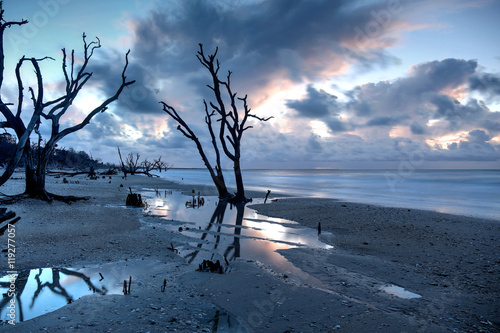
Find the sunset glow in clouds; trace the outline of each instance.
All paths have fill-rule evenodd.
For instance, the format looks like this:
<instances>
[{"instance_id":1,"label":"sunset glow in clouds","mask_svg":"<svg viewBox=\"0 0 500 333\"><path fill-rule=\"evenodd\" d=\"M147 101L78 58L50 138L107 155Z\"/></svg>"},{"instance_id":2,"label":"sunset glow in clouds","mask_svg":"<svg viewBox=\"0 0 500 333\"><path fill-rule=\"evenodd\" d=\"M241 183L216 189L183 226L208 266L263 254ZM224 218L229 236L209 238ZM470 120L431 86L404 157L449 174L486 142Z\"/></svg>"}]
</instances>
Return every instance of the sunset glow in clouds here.
<instances>
[{"instance_id":1,"label":"sunset glow in clouds","mask_svg":"<svg viewBox=\"0 0 500 333\"><path fill-rule=\"evenodd\" d=\"M62 80L60 48L75 49L77 56L82 50L81 36L84 31L89 39L98 35L103 46L96 53L92 68L94 75L88 86L91 90L76 101L73 116L66 119L68 124L82 116L96 102L112 94L118 85L126 50L132 50L127 78L137 80L107 112L100 114L83 130L61 141L62 146L88 151L105 161L117 162L117 145L125 152L140 152L144 157L161 155L176 167L204 167L194 145L176 130L176 125L161 109L160 100L177 108L199 136L209 143L209 137L203 122L203 99L211 100L208 74L195 57L200 42L208 54L218 46L222 74L231 69L233 89L242 97L247 94L249 104L257 115L275 118L246 132L243 141L243 164L245 168L329 167L338 168L396 167L416 151L423 159L421 167L500 168L500 47L497 41L500 27L496 14L500 12L500 1L403 0L375 1L290 0L190 1L146 1L6 0L4 4L6 18L10 20L28 19L31 29L13 27L5 33L6 75L13 77L15 64L22 55L38 57L51 56L57 60L43 63L44 79L54 87ZM2 94L9 101L17 101L15 82L11 79L5 83Z\"/></svg>"}]
</instances>

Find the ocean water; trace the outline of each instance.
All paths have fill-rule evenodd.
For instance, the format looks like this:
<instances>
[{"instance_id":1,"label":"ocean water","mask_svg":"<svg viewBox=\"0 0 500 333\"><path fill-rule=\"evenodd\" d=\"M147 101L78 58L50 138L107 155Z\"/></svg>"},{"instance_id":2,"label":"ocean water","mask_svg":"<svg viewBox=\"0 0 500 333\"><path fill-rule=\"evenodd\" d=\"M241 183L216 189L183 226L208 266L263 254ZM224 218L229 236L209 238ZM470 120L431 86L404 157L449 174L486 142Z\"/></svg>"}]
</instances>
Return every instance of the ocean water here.
<instances>
[{"instance_id":1,"label":"ocean water","mask_svg":"<svg viewBox=\"0 0 500 333\"><path fill-rule=\"evenodd\" d=\"M453 214L463 215L500 220L500 170L344 170L322 169L274 170L244 170L243 175L246 189L277 192L299 196L330 198L362 203L375 204L391 207L398 207L429 210ZM161 177L180 183L208 185L212 184L208 171L204 169L172 169L165 173L160 173ZM226 170L227 185L232 187L230 170Z\"/></svg>"}]
</instances>

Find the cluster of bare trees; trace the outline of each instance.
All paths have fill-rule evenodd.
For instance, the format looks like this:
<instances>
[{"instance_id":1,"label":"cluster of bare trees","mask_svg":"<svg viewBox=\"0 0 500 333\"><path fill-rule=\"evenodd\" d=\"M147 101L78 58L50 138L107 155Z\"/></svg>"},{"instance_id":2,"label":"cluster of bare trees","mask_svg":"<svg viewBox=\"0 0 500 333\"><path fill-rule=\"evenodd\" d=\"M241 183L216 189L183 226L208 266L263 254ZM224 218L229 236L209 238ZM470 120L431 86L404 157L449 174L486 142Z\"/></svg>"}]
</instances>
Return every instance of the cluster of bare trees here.
<instances>
[{"instance_id":1,"label":"cluster of bare trees","mask_svg":"<svg viewBox=\"0 0 500 333\"><path fill-rule=\"evenodd\" d=\"M199 44L199 50L197 56L198 60L210 73L212 84L207 85L215 97L215 101L204 101L205 122L212 140L212 145L215 152L215 167L210 161L198 137L174 108L162 101L163 110L178 123L177 129L186 137L194 142L203 161L218 191L220 199L238 202L246 201L240 160L241 156L241 142L244 132L253 127L247 124L250 117L261 121L267 121L273 117L262 118L253 114L247 104L247 96L240 98L232 90L230 81L232 72L228 71L225 82L219 78L220 63L217 57L218 48L212 55L205 55L202 44ZM219 144L225 156L232 161L237 190L235 195L230 194L226 185L221 164L221 156ZM229 100L229 106L225 105L223 97L226 93ZM215 119L219 129L215 128L213 118Z\"/></svg>"},{"instance_id":2,"label":"cluster of bare trees","mask_svg":"<svg viewBox=\"0 0 500 333\"><path fill-rule=\"evenodd\" d=\"M17 137L16 148L4 172L0 177L0 186L10 178L20 161L24 158L26 185L25 195L50 200L59 197L44 190L48 162L58 142L66 136L79 130L86 126L94 116L107 110L108 105L118 99L124 88L136 81L128 81L125 75L128 65L128 56L130 51L125 54L125 62L121 76L121 81L114 95L109 97L97 107L87 111L86 116L81 122L62 129L61 117L71 110L72 103L92 76L92 72L86 70L95 51L101 47L100 39L89 42L83 33L83 53L81 64L75 61L75 50L69 54L62 48L62 64L61 68L65 81L65 87L60 96L50 100L45 99L43 78L39 63L54 60L51 56L38 59L22 56L15 69L18 91L17 101L4 101L0 94L0 111L6 120L0 123L0 128L11 128ZM194 142L201 157L210 174L219 194L220 199L236 202L246 202L241 166L241 143L244 132L253 127L247 123L250 118L265 122L271 118L261 118L252 113L247 104L247 96L238 98L231 88L231 72L222 80L219 75L220 65L217 55L218 49L212 54L206 56L201 43L196 57L210 74L211 82L208 86L214 97L213 101L203 101L204 109L204 118L211 140L215 156L210 159L198 137L175 108L162 101L164 111L178 123L177 129L186 137ZM167 170L170 166L160 159L139 161L141 155L131 153L123 160L118 148L122 171L126 174L144 173L150 177L153 170ZM4 78L4 54L3 37L7 28L28 24L27 20L15 21L6 21L0 0L0 91ZM224 156L232 163L236 185L236 194L230 194L227 188L222 167L222 160ZM31 101L31 106L27 107L25 101L25 89L21 73L27 65L35 73L36 81L33 87L28 87L28 96ZM42 119L51 125L50 138L42 140L40 125ZM31 110L30 117L23 116L27 109ZM32 135L36 137L36 142L31 142ZM226 106L224 99L230 101Z\"/></svg>"},{"instance_id":3,"label":"cluster of bare trees","mask_svg":"<svg viewBox=\"0 0 500 333\"><path fill-rule=\"evenodd\" d=\"M68 135L81 129L87 125L94 116L107 110L108 105L117 100L124 88L134 83L136 81L127 81L125 74L128 64L128 51L125 56L125 63L121 76L121 82L114 95L108 98L97 107L87 112L85 117L81 122L63 129L60 122L62 116L72 109L70 106L94 73L87 71L88 65L95 51L101 47L100 39L88 43L85 33L83 36L83 53L82 62L79 66L73 49L68 57L66 49L62 49L62 71L65 81L65 87L60 96L47 101L44 94L44 85L40 62L54 60L51 56L38 59L24 56L19 60L15 69L15 77L17 81L18 93L17 103L10 101L4 101L0 94L0 111L6 120L0 123L0 128L9 128L14 131L17 137L17 144L14 156L9 162L4 172L0 178L0 185L6 182L12 175L22 158L24 158L26 185L25 195L49 200L60 197L45 191L45 178L49 159L59 141ZM28 23L28 20L14 21L5 21L4 12L0 1L0 90L4 81L5 69L4 63L5 51L3 43L5 30L14 26L21 26ZM36 87L28 87L28 94L31 101L31 106L25 106L25 89L21 73L25 66L29 66L34 71L36 79ZM42 137L39 129L42 118L51 125L50 136L42 146ZM32 110L27 123L22 115L28 108ZM34 132L38 138L34 146L30 143L31 137ZM34 149L38 150L36 155Z\"/></svg>"},{"instance_id":4,"label":"cluster of bare trees","mask_svg":"<svg viewBox=\"0 0 500 333\"><path fill-rule=\"evenodd\" d=\"M141 161L140 160L140 154L138 153L134 154L130 152L123 160L120 149L118 146L118 155L119 153L121 171L122 171L125 177L129 174L131 175L140 174L144 174L149 177L153 177L152 171L160 171L158 172L166 171L171 168L171 165L166 162L161 160L161 156L157 159L153 159L153 161L149 161L147 158Z\"/></svg>"}]
</instances>

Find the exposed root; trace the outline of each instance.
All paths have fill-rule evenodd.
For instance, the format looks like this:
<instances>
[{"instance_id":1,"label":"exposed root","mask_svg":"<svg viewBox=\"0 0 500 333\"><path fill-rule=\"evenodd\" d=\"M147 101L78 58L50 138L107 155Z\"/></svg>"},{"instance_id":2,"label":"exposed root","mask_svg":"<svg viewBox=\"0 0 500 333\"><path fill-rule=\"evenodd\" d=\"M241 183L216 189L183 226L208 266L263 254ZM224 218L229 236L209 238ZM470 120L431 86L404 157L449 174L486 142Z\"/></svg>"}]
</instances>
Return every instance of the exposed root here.
<instances>
[{"instance_id":1,"label":"exposed root","mask_svg":"<svg viewBox=\"0 0 500 333\"><path fill-rule=\"evenodd\" d=\"M64 196L51 193L44 191L45 192L34 195L31 195L27 193L20 194L14 195L9 195L1 194L5 197L0 199L0 204L10 204L18 202L25 199L38 199L43 201L52 202L53 200L60 201L70 204L74 202L85 200L91 199L88 197Z\"/></svg>"},{"instance_id":2,"label":"exposed root","mask_svg":"<svg viewBox=\"0 0 500 333\"><path fill-rule=\"evenodd\" d=\"M2 236L5 232L8 229L21 219L21 217L16 217L15 213L11 211L7 211L7 208L0 208L0 236ZM4 225L4 222L8 222L6 223Z\"/></svg>"}]
</instances>

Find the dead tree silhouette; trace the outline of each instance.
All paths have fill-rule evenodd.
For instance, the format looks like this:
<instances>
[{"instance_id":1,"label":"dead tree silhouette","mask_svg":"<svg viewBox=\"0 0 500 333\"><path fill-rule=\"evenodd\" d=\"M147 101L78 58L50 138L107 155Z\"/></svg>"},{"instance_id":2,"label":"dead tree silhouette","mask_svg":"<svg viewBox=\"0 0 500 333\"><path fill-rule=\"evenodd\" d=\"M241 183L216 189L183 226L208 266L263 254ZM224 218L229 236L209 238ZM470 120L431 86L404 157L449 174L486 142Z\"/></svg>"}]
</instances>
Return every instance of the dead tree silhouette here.
<instances>
[{"instance_id":1,"label":"dead tree silhouette","mask_svg":"<svg viewBox=\"0 0 500 333\"><path fill-rule=\"evenodd\" d=\"M18 88L18 98L16 110L12 109L13 103L5 103L0 94L0 113L5 117L6 121L0 123L0 128L10 128L15 132L18 140L15 154L0 178L0 185L6 182L12 175L24 155L26 185L25 194L30 197L48 200L56 199L66 201L73 201L79 198L67 196L60 196L46 192L45 180L47 165L50 157L59 141L68 135L80 130L87 125L94 116L101 112L105 112L110 104L118 99L124 88L136 82L127 80L125 75L128 65L129 50L125 56L125 63L121 76L121 82L114 95L108 98L97 107L86 112L86 116L80 123L62 129L61 118L71 107L75 99L94 73L87 71L87 67L96 49L101 48L100 39L88 43L83 33L83 56L81 60L76 59L74 49L71 53L69 61L65 48L62 49L62 69L65 80L64 92L52 100L46 101L42 73L39 65L40 61L55 60L49 56L39 59L22 57L17 64L15 72ZM30 63L34 70L36 78L36 88L29 87L28 91L33 105L30 120L26 124L22 114L25 109L24 102L24 87L21 70L25 63ZM4 79L4 65L5 51L3 43L5 30L14 25L23 25L29 22L25 20L12 22L5 21L2 6L0 1L0 90ZM42 138L40 130L41 118L45 119L51 126L51 135L42 145ZM34 132L39 136L34 150L30 141L30 135ZM82 62L77 70L77 64Z\"/></svg>"},{"instance_id":2,"label":"dead tree silhouette","mask_svg":"<svg viewBox=\"0 0 500 333\"><path fill-rule=\"evenodd\" d=\"M229 200L233 202L244 202L248 201L245 195L241 164L241 142L245 131L254 126L246 124L250 117L264 122L269 120L273 117L262 118L253 114L247 104L247 96L242 98L237 97L237 93L233 93L231 86L231 71L229 71L225 82L219 79L220 62L217 58L218 47L212 55L205 55L202 44L199 44L199 50L197 56L200 63L209 71L213 83L207 87L214 93L215 102L204 101L205 121L209 131L215 153L215 171L212 166L198 138L189 126L174 108L162 101L164 111L178 123L177 129L185 136L195 142L199 153L208 170L217 189L221 200ZM234 196L229 194L226 187L221 166L221 156L219 150L219 143L227 159L232 161L237 192ZM214 132L212 117L216 117L219 124L218 135ZM229 106L226 105L223 99L223 91L225 91L229 100ZM238 104L242 104L243 108L238 109ZM209 105L212 110L209 112Z\"/></svg>"}]
</instances>

